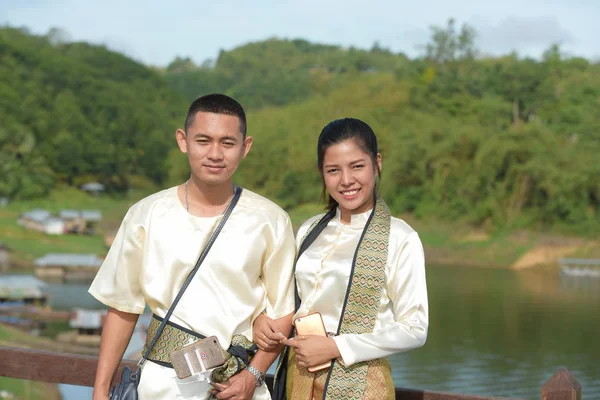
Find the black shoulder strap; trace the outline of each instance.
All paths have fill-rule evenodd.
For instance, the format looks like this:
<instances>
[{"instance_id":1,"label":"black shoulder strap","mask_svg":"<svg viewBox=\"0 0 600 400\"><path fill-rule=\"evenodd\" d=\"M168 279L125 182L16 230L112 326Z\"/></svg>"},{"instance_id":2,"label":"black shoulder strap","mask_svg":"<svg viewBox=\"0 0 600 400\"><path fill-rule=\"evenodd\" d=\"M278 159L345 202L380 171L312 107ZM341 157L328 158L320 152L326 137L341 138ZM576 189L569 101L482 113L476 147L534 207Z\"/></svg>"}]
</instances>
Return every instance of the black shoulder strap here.
<instances>
[{"instance_id":1,"label":"black shoulder strap","mask_svg":"<svg viewBox=\"0 0 600 400\"><path fill-rule=\"evenodd\" d=\"M225 211L221 220L211 235L205 247L199 257L194 268L189 274L166 314L156 332L156 333L142 358L138 363L138 367L144 363L163 331L166 324L174 310L205 258L236 205L241 195L242 188L235 185L234 190L235 190L233 198Z\"/></svg>"},{"instance_id":2,"label":"black shoulder strap","mask_svg":"<svg viewBox=\"0 0 600 400\"><path fill-rule=\"evenodd\" d=\"M294 265L294 277L295 275L295 270L297 262L300 257L303 253L316 239L320 234L326 227L328 223L332 220L336 213L336 209L334 208L327 212L312 229L307 234L301 244L296 257L296 261ZM300 306L301 300L299 296L297 284L295 284L295 311L299 311L298 310Z\"/></svg>"}]
</instances>

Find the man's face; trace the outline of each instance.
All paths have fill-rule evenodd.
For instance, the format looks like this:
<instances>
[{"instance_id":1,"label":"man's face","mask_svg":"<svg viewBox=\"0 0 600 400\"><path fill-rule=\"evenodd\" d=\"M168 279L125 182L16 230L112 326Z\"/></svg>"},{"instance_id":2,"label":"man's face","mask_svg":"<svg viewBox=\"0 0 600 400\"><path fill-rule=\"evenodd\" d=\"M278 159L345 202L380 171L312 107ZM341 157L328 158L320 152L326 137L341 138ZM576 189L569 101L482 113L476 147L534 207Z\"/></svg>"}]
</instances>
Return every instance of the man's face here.
<instances>
[{"instance_id":1,"label":"man's face","mask_svg":"<svg viewBox=\"0 0 600 400\"><path fill-rule=\"evenodd\" d=\"M235 116L205 112L198 112L187 132L178 129L176 136L178 144L182 152L187 154L193 175L201 182L210 185L219 185L225 183L229 183L239 164L249 151L252 144L252 137L244 138L240 130L240 123L239 118Z\"/></svg>"}]
</instances>

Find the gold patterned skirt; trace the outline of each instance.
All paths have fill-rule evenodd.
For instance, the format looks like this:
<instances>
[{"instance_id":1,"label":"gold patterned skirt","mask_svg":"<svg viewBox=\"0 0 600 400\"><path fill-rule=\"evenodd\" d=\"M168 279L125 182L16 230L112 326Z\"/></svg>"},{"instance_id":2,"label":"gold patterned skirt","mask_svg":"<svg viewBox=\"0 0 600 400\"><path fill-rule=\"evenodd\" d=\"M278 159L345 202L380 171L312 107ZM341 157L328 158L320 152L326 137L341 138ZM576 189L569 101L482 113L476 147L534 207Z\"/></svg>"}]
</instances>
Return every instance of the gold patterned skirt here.
<instances>
[{"instance_id":1,"label":"gold patterned skirt","mask_svg":"<svg viewBox=\"0 0 600 400\"><path fill-rule=\"evenodd\" d=\"M323 399L324 391L329 369L318 371L314 373L310 373L306 368L298 366L293 348L289 348L288 364L286 380L286 395L288 400L318 400ZM392 378L390 365L387 359L377 359L369 362L369 364L363 396L362 400L376 400L395 399L395 387ZM333 398L330 393L327 398L333 400L339 400Z\"/></svg>"}]
</instances>

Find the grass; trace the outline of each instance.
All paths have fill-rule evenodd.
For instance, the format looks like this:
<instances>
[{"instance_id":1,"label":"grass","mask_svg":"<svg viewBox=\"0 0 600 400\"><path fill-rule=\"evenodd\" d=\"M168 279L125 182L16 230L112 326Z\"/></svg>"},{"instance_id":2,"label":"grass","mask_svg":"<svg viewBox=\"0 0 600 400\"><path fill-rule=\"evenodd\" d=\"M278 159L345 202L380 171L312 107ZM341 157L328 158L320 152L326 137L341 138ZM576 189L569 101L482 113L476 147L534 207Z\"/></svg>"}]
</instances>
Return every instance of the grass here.
<instances>
[{"instance_id":1,"label":"grass","mask_svg":"<svg viewBox=\"0 0 600 400\"><path fill-rule=\"evenodd\" d=\"M128 208L138 200L158 189L153 188L132 191L125 196L113 196L105 195L94 197L74 188L61 188L54 191L46 198L12 203L0 210L0 224L1 240L13 251L11 255L13 264L20 266L30 266L35 258L40 257L49 252L60 252L93 253L102 257L108 251L104 244L104 234L115 230L119 225ZM545 232L527 232L505 231L485 232L463 223L438 220L434 219L420 220L411 215L399 216L410 224L418 233L424 245L428 264L442 264L505 267L511 265L528 251L543 241ZM92 236L68 235L52 236L26 229L16 223L19 214L34 208L42 208L56 213L61 209L96 209L102 211L103 219L97 230L97 234ZM323 212L323 206L318 203L307 203L288 211L295 231L310 217ZM585 245L572 256L600 258L600 245Z\"/></svg>"},{"instance_id":2,"label":"grass","mask_svg":"<svg viewBox=\"0 0 600 400\"><path fill-rule=\"evenodd\" d=\"M26 380L8 378L4 377L0 377L0 390L4 390L15 395L15 398L19 400L60 400L61 396L57 386L52 384L41 382Z\"/></svg>"},{"instance_id":3,"label":"grass","mask_svg":"<svg viewBox=\"0 0 600 400\"><path fill-rule=\"evenodd\" d=\"M121 220L130 206L150 192L133 191L126 196L115 197L106 195L94 197L74 188L63 188L52 192L48 197L34 200L13 202L4 208L0 209L0 231L2 235L1 240L12 250L11 257L12 263L21 266L30 266L34 259L51 252L80 253L92 253L101 256L105 255L107 250L104 244L104 234L118 228ZM98 227L95 235L50 235L26 229L17 223L18 215L35 208L45 209L57 214L61 209L94 209L102 211L103 219Z\"/></svg>"}]
</instances>

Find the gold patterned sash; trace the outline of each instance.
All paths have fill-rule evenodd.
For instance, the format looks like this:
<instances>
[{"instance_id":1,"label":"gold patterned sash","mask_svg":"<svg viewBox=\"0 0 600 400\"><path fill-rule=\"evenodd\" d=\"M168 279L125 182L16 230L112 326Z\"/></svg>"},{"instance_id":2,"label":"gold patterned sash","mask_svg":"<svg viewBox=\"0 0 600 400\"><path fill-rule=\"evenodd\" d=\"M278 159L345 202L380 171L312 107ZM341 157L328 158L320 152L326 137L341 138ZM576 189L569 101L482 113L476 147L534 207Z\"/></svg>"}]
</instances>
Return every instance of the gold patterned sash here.
<instances>
[{"instance_id":1,"label":"gold patterned sash","mask_svg":"<svg viewBox=\"0 0 600 400\"><path fill-rule=\"evenodd\" d=\"M169 355L174 351L180 350L189 343L190 339L193 341L204 338L205 336L185 328L168 320L164 330L148 356L148 360L152 361L164 366L172 368ZM229 378L243 370L250 362L257 350L257 346L240 333L233 336L231 344L226 353L226 363L222 366L214 369L211 374L211 380L220 383L227 381ZM152 338L155 336L156 332L162 321L160 317L153 315L148 329L146 342L142 354L144 354Z\"/></svg>"},{"instance_id":2,"label":"gold patterned sash","mask_svg":"<svg viewBox=\"0 0 600 400\"><path fill-rule=\"evenodd\" d=\"M206 338L204 336L180 326L168 320L160 337L148 355L148 359L168 367L172 367L169 356L172 352L180 350L191 341ZM145 354L147 348L154 337L163 319L153 314L147 333L146 340L142 353Z\"/></svg>"},{"instance_id":3,"label":"gold patterned sash","mask_svg":"<svg viewBox=\"0 0 600 400\"><path fill-rule=\"evenodd\" d=\"M328 374L328 370L322 370L315 373L311 373L306 369L297 365L293 349L290 349L288 361L286 395L289 400L302 400L323 399L324 392L327 381ZM366 385L361 398L364 400L378 400L395 399L395 388L391 372L390 364L387 359L377 359L369 362L366 378ZM335 397L328 393L327 398L346 398L345 396Z\"/></svg>"},{"instance_id":4,"label":"gold patterned sash","mask_svg":"<svg viewBox=\"0 0 600 400\"><path fill-rule=\"evenodd\" d=\"M342 314L338 334L357 334L373 332L378 312L379 303L382 291L385 284L385 267L387 263L391 220L391 215L388 207L382 198L377 198L374 209L366 225L355 255L355 260L351 274L351 281L347 291L346 300ZM335 362L326 381L324 398L354 400L362 399L366 387L368 370L382 361L376 360L359 363L346 367L339 362Z\"/></svg>"}]
</instances>

